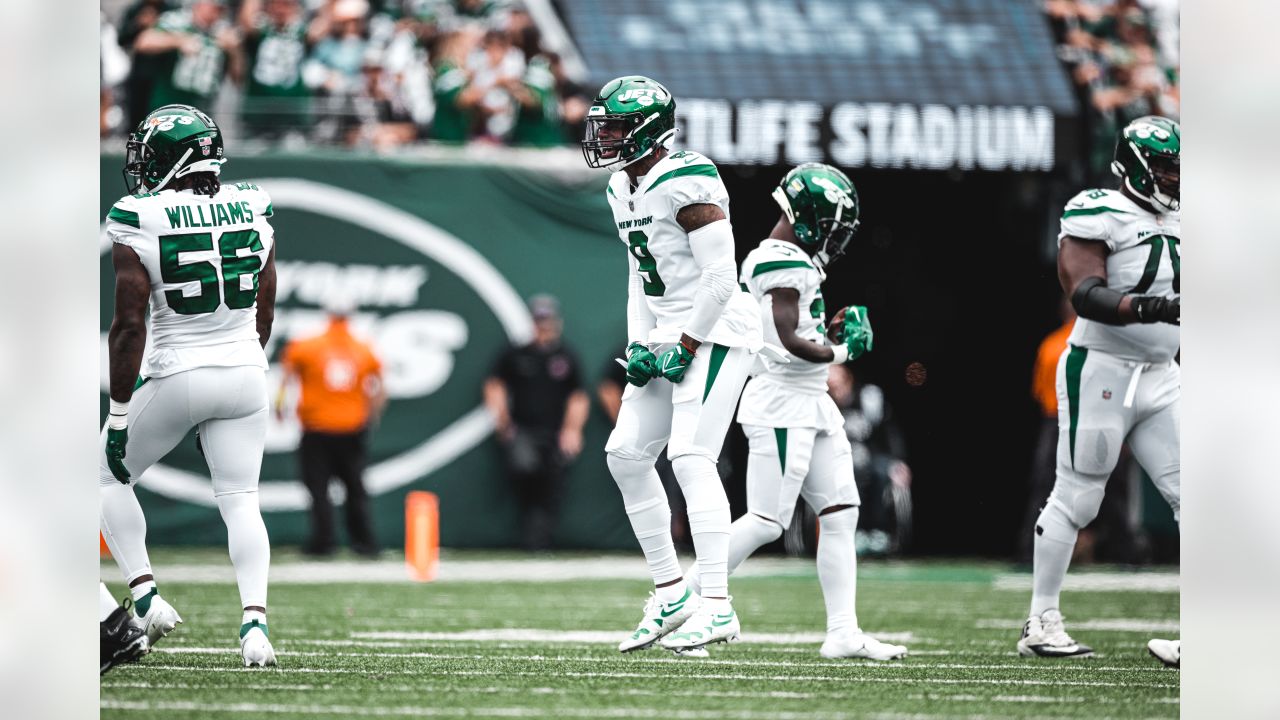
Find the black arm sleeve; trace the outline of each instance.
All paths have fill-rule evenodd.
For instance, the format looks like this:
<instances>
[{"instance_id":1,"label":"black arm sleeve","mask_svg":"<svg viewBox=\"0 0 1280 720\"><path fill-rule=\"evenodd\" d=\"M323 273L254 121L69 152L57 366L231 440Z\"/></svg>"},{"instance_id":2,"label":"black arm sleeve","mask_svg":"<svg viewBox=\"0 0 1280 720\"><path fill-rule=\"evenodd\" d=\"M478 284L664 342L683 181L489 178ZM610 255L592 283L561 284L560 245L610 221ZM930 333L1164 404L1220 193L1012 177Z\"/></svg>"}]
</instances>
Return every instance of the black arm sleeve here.
<instances>
[{"instance_id":1,"label":"black arm sleeve","mask_svg":"<svg viewBox=\"0 0 1280 720\"><path fill-rule=\"evenodd\" d=\"M1103 278L1095 276L1087 278L1081 282L1071 296L1071 304L1079 316L1110 325L1123 325L1119 312L1119 305L1125 294L1107 287Z\"/></svg>"}]
</instances>

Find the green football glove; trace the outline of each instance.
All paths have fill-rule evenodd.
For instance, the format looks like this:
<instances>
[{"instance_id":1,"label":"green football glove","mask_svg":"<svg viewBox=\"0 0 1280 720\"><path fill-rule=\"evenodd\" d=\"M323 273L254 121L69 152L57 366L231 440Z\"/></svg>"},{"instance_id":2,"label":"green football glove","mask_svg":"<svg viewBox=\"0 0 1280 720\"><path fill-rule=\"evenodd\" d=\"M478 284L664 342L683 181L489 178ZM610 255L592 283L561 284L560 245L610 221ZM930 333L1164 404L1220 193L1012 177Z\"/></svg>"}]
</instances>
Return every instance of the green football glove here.
<instances>
[{"instance_id":1,"label":"green football glove","mask_svg":"<svg viewBox=\"0 0 1280 720\"><path fill-rule=\"evenodd\" d=\"M649 349L639 342L632 342L627 349L626 379L628 383L641 388L651 379L659 375L656 364L656 357Z\"/></svg>"},{"instance_id":2,"label":"green football glove","mask_svg":"<svg viewBox=\"0 0 1280 720\"><path fill-rule=\"evenodd\" d=\"M657 370L659 374L670 382L678 384L683 380L686 371L694 357L694 353L678 343L657 358Z\"/></svg>"},{"instance_id":3,"label":"green football glove","mask_svg":"<svg viewBox=\"0 0 1280 720\"><path fill-rule=\"evenodd\" d=\"M130 474L123 461L126 455L126 447L128 438L127 427L119 429L108 428L106 446L105 450L108 466L114 476L121 484L129 485Z\"/></svg>"},{"instance_id":4,"label":"green football glove","mask_svg":"<svg viewBox=\"0 0 1280 720\"><path fill-rule=\"evenodd\" d=\"M843 343L849 351L849 360L851 361L872 350L873 342L873 331L869 319L867 308L863 306L849 306L846 310L843 322L843 328L839 334Z\"/></svg>"}]
</instances>

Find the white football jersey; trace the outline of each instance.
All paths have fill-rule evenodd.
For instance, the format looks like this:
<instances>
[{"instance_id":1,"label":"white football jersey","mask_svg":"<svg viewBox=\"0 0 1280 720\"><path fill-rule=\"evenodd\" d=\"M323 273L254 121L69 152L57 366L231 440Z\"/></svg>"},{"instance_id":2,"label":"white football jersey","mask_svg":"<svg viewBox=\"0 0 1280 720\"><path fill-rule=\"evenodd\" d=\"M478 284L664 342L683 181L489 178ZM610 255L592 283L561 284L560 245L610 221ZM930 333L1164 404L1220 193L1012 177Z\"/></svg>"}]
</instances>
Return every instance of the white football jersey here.
<instances>
[{"instance_id":1,"label":"white football jersey","mask_svg":"<svg viewBox=\"0 0 1280 720\"><path fill-rule=\"evenodd\" d=\"M1180 297L1180 213L1176 211L1157 214L1147 210L1131 200L1119 190L1095 189L1081 192L1067 204L1062 218L1059 242L1066 236L1105 243L1110 251L1107 257L1107 286L1127 294L1159 296L1169 298ZM1180 345L1180 328L1176 325L1161 323L1115 326L1078 317L1068 341L1075 346L1098 350L1123 359L1141 362L1168 362L1178 353Z\"/></svg>"},{"instance_id":2,"label":"white football jersey","mask_svg":"<svg viewBox=\"0 0 1280 720\"><path fill-rule=\"evenodd\" d=\"M607 195L621 240L627 245L643 283L644 300L657 321L647 340L651 344L678 342L691 311L702 272L694 259L686 232L675 219L679 210L691 204L715 204L729 217L729 196L714 164L702 155L687 150L673 153L659 161L632 192L629 178L624 171L615 172L608 185ZM706 340L720 345L758 349L762 343L757 303L746 293L735 292Z\"/></svg>"},{"instance_id":3,"label":"white football jersey","mask_svg":"<svg viewBox=\"0 0 1280 720\"><path fill-rule=\"evenodd\" d=\"M825 305L821 289L824 277L804 251L793 243L767 238L745 258L741 272L741 282L759 303L764 341L778 346L782 344L774 322L770 289L790 288L799 291L799 315L796 333L801 339L824 345L828 344L825 334ZM779 363L766 357L761 358L768 376L796 391L813 394L826 394L829 363L813 363L791 355L789 363Z\"/></svg>"},{"instance_id":4,"label":"white football jersey","mask_svg":"<svg viewBox=\"0 0 1280 720\"><path fill-rule=\"evenodd\" d=\"M142 377L161 377L197 367L212 366L267 365L256 327L258 276L274 243L274 232L267 220L273 212L269 196L254 184L224 184L214 197L175 189L124 197L113 206L106 217L106 231L110 241L133 248L147 271L151 284L148 348L141 370Z\"/></svg>"}]
</instances>

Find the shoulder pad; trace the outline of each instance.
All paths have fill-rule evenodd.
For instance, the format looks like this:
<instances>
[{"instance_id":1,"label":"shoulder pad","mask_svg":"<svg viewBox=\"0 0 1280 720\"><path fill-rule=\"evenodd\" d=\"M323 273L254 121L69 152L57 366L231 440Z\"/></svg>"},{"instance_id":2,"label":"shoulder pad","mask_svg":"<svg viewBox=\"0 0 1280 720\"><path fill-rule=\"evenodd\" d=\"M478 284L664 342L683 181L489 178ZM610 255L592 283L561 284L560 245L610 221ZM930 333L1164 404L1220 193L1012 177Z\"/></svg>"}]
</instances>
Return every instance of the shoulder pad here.
<instances>
[{"instance_id":1,"label":"shoulder pad","mask_svg":"<svg viewBox=\"0 0 1280 720\"><path fill-rule=\"evenodd\" d=\"M250 206L255 214L265 217L273 217L273 207L267 192L255 184L247 182L237 182L234 186L241 195L250 202Z\"/></svg>"},{"instance_id":2,"label":"shoulder pad","mask_svg":"<svg viewBox=\"0 0 1280 720\"><path fill-rule=\"evenodd\" d=\"M1132 202L1117 190L1103 189L1091 189L1080 192L1065 206L1062 218L1104 214L1132 214Z\"/></svg>"},{"instance_id":3,"label":"shoulder pad","mask_svg":"<svg viewBox=\"0 0 1280 720\"><path fill-rule=\"evenodd\" d=\"M112 206L105 219L140 229L137 199L154 195L153 193L145 193L141 194L123 197Z\"/></svg>"}]
</instances>

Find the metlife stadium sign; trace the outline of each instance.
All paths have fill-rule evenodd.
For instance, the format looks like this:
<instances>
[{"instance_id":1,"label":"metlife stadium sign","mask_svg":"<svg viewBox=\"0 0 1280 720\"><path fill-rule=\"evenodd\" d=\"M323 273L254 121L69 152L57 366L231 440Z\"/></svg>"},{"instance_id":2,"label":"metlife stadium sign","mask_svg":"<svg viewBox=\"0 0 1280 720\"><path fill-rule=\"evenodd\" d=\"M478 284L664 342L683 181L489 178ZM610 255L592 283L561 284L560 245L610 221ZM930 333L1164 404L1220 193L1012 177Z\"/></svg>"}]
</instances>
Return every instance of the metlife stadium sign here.
<instances>
[{"instance_id":1,"label":"metlife stadium sign","mask_svg":"<svg viewBox=\"0 0 1280 720\"><path fill-rule=\"evenodd\" d=\"M932 170L1047 171L1053 168L1064 133L1060 125L1078 114L1070 82L1056 58L1051 33L1038 3L1028 0L631 0L625 3L561 0L567 22L587 64L592 85L625 74L646 74L666 84L676 96L683 145L701 150L720 163L773 165L823 160L843 166Z\"/></svg>"}]
</instances>

